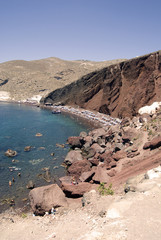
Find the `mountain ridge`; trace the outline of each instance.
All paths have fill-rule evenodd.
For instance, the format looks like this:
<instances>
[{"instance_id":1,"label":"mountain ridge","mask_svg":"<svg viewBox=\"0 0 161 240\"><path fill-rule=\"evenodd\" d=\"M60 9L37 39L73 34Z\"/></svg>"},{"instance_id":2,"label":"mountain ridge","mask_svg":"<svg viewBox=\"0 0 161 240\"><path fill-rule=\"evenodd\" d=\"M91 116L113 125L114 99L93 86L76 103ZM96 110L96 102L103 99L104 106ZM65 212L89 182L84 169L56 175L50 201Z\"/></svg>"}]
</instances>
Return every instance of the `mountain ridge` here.
<instances>
[{"instance_id":1,"label":"mountain ridge","mask_svg":"<svg viewBox=\"0 0 161 240\"><path fill-rule=\"evenodd\" d=\"M7 96L5 100L8 101L20 101L24 102L36 96L40 99L44 95L58 88L60 88L78 79L84 75L97 69L100 69L111 64L122 61L123 60L117 60L98 62L86 61L82 60L78 61L77 60L73 61L64 60L54 57L49 58L29 61L21 60L16 60L0 63L0 79L3 81L8 80L8 82L0 86L0 100L4 100L3 95Z\"/></svg>"}]
</instances>

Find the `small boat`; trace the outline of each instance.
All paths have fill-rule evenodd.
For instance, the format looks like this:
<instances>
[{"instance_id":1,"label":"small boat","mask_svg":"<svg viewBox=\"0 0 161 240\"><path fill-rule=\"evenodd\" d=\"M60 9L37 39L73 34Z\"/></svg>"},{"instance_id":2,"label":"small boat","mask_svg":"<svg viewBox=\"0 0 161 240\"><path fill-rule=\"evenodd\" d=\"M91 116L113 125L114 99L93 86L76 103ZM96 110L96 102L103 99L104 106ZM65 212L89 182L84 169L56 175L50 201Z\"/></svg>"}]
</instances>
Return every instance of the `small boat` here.
<instances>
[{"instance_id":1,"label":"small boat","mask_svg":"<svg viewBox=\"0 0 161 240\"><path fill-rule=\"evenodd\" d=\"M61 114L61 111L59 110L52 110L52 114Z\"/></svg>"}]
</instances>

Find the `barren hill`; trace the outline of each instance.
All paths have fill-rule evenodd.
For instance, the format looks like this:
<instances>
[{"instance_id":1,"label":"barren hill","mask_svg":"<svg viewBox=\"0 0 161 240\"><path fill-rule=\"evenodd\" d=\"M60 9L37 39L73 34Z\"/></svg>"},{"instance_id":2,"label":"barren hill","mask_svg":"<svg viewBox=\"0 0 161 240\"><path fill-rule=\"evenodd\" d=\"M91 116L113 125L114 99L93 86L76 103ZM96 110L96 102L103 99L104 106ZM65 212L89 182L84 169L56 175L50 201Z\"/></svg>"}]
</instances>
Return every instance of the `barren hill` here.
<instances>
[{"instance_id":1,"label":"barren hill","mask_svg":"<svg viewBox=\"0 0 161 240\"><path fill-rule=\"evenodd\" d=\"M105 68L88 74L77 81L70 84L49 94L45 99L42 99L42 103L47 102L55 103L60 102L64 104L77 105L83 108L99 111L100 112L109 114L115 117L135 116L139 108L145 105L150 104L155 101L161 101L161 51L160 51L143 56L139 57L109 66Z\"/></svg>"},{"instance_id":2,"label":"barren hill","mask_svg":"<svg viewBox=\"0 0 161 240\"><path fill-rule=\"evenodd\" d=\"M62 60L58 58L51 57L46 59L31 61L18 60L6 62L0 64L0 100L15 101L26 101L26 99L40 99L44 95L58 88L60 88L78 79L84 75L97 69L101 69L102 68L121 61L123 60L118 60L98 62L87 61L83 60L73 61L68 61Z\"/></svg>"}]
</instances>

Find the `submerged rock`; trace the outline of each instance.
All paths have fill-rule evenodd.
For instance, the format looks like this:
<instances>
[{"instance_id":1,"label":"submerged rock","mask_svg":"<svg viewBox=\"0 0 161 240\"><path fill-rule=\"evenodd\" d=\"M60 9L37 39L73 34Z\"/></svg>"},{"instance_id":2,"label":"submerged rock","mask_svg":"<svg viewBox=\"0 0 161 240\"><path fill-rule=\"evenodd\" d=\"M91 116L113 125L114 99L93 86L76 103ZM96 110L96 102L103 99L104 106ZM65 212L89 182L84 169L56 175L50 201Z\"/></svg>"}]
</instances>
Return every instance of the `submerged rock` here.
<instances>
[{"instance_id":1,"label":"submerged rock","mask_svg":"<svg viewBox=\"0 0 161 240\"><path fill-rule=\"evenodd\" d=\"M32 148L32 146L26 146L24 149L25 152L27 152L31 150Z\"/></svg>"},{"instance_id":2,"label":"submerged rock","mask_svg":"<svg viewBox=\"0 0 161 240\"><path fill-rule=\"evenodd\" d=\"M5 156L9 157L13 157L17 155L17 152L13 150L9 149L5 152Z\"/></svg>"},{"instance_id":3,"label":"submerged rock","mask_svg":"<svg viewBox=\"0 0 161 240\"><path fill-rule=\"evenodd\" d=\"M41 137L43 135L40 133L36 133L35 137L36 136L37 137Z\"/></svg>"},{"instance_id":4,"label":"submerged rock","mask_svg":"<svg viewBox=\"0 0 161 240\"><path fill-rule=\"evenodd\" d=\"M35 185L31 179L27 184L26 187L28 189L32 189L36 186Z\"/></svg>"},{"instance_id":5,"label":"submerged rock","mask_svg":"<svg viewBox=\"0 0 161 240\"><path fill-rule=\"evenodd\" d=\"M42 177L45 181L49 183L50 181L51 183L51 175L49 170L46 170L44 174L43 173Z\"/></svg>"}]
</instances>

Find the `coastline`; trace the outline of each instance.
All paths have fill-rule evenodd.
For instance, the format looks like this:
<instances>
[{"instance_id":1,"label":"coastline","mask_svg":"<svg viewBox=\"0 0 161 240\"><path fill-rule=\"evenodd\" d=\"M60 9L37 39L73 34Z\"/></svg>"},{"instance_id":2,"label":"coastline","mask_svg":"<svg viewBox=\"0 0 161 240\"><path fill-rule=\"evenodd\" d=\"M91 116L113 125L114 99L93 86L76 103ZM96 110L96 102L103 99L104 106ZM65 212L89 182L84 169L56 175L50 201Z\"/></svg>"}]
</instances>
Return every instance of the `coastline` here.
<instances>
[{"instance_id":1,"label":"coastline","mask_svg":"<svg viewBox=\"0 0 161 240\"><path fill-rule=\"evenodd\" d=\"M22 212L31 212L31 210L29 206L29 202L27 201L26 203L26 201L23 203L19 203L19 205L17 206L12 206L8 205L8 207L3 210L2 210L1 214L10 211L14 211L19 213ZM65 110L67 111L62 111L62 114L64 114L77 119L79 122L79 119L84 123L88 125L93 129L100 126L99 124L94 122L95 121L89 121L91 120L83 117L84 116L79 116L79 114L75 114L71 112L73 111L69 111ZM30 107L39 107L43 109L48 109L46 110L52 111L53 107L43 106L39 106L38 103L29 102L25 102L7 101L1 101L1 103L7 104L26 105Z\"/></svg>"},{"instance_id":2,"label":"coastline","mask_svg":"<svg viewBox=\"0 0 161 240\"><path fill-rule=\"evenodd\" d=\"M118 124L121 123L121 120L117 118L114 118L109 115L108 115L94 111L89 110L78 107L68 106L69 105L61 106L57 106L51 105L53 106L40 105L40 108L51 109L51 111L53 110L60 111L60 112L68 114L75 117L80 117L78 118L83 119L86 121L90 123L96 128L101 127L105 127Z\"/></svg>"},{"instance_id":3,"label":"coastline","mask_svg":"<svg viewBox=\"0 0 161 240\"><path fill-rule=\"evenodd\" d=\"M71 116L77 117L93 126L94 128L105 127L118 124L121 123L121 119L117 118L114 118L109 115L104 114L96 111L92 111L90 110L84 109L78 106L77 107L66 105L65 106L59 105L60 106L52 105L49 106L45 105L41 105L39 102L35 101L3 101L1 100L0 102L5 103L16 104L20 104L32 106L39 107L42 109L55 110L59 110L64 114L68 114Z\"/></svg>"},{"instance_id":4,"label":"coastline","mask_svg":"<svg viewBox=\"0 0 161 240\"><path fill-rule=\"evenodd\" d=\"M57 109L59 110L64 114L77 119L78 121L81 120L81 122L82 122L88 125L93 129L97 128L110 126L110 125L119 123L119 120L117 119L112 118L109 116L96 112L94 112L80 108L75 108L71 106L42 106L38 105L38 103L29 102L25 102L7 101L1 101L2 103L15 104L19 104L31 106L35 107L39 107L42 109L46 109L50 111L54 110L52 109ZM22 207L18 206L14 208L16 212L16 209L20 209L18 211L24 212L25 211L30 212L28 200ZM10 208L11 207L8 207L8 211ZM2 213L6 211L5 209ZM28 210L23 210L26 209Z\"/></svg>"}]
</instances>

